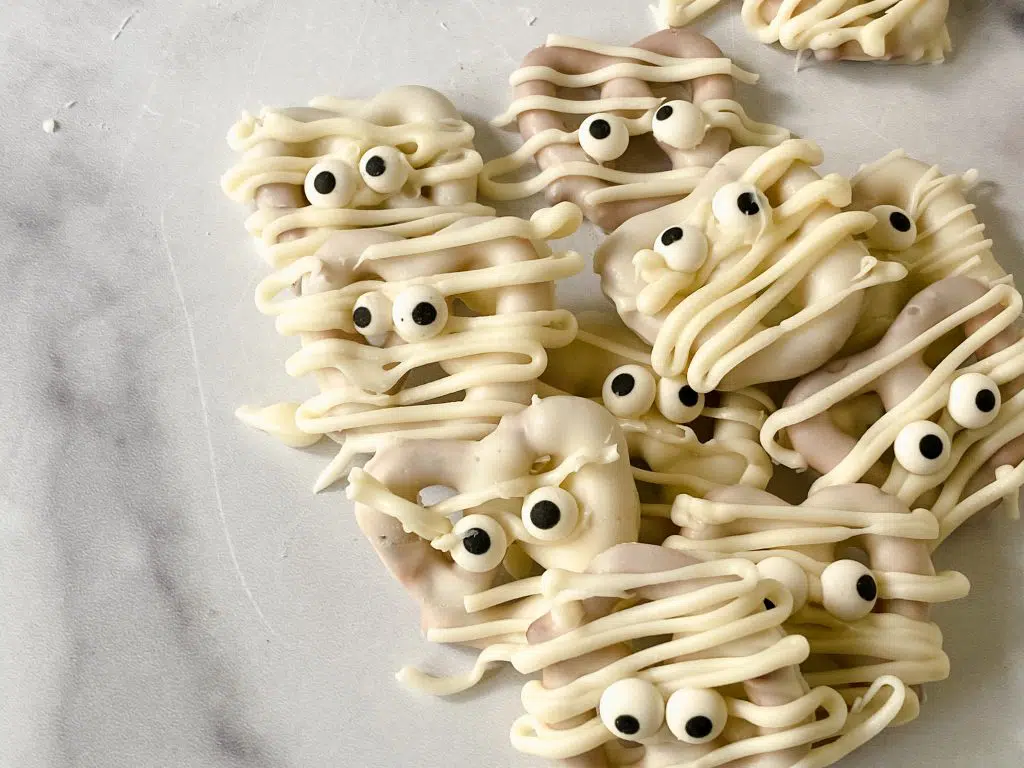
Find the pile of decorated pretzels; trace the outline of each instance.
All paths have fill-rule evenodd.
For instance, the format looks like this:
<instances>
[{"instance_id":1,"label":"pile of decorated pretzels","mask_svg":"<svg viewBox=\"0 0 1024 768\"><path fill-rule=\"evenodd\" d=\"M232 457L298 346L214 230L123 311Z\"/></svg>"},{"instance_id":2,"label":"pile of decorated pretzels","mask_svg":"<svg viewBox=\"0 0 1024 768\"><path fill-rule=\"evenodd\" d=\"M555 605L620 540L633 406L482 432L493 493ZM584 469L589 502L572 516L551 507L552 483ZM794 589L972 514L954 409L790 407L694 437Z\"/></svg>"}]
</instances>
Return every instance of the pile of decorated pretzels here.
<instances>
[{"instance_id":1,"label":"pile of decorated pretzels","mask_svg":"<svg viewBox=\"0 0 1024 768\"><path fill-rule=\"evenodd\" d=\"M510 728L515 749L577 766L827 766L887 728L918 717L923 685L946 678L950 667L930 607L968 594L965 576L933 569L932 552L969 517L1003 503L1015 515L1024 478L1024 342L1016 326L1023 304L966 197L975 175L951 175L896 151L846 177L814 170L824 158L818 145L752 119L735 99L734 83L757 80L695 31L668 28L625 48L554 35L512 75L513 102L495 124L519 126L521 148L485 163L473 147L474 131L444 96L421 87L396 87L368 101L319 98L306 108L270 109L236 123L228 139L241 158L222 180L230 198L256 206L246 225L273 271L257 288L257 307L300 344L285 370L316 383L307 401L239 410L240 419L296 447L331 438L340 450L316 482L319 490L344 478L365 538L419 605L428 640L478 647L479 661L463 675L438 678L408 667L398 675L407 685L444 695L468 689L499 663L538 676L521 689L525 712ZM850 37L806 26L799 47L885 57L945 48L945 30L912 26L925 37L908 43L907 7L930 13L945 3L902 1ZM606 312L576 315L556 302L556 282L583 270L589 259L550 247L586 220L608 233L591 262L610 301ZM792 32L795 3L744 2L784 45ZM550 205L523 221L477 203L477 193L493 202L545 194ZM796 471L814 478L807 494L788 490ZM711 3L665 4L697 12Z\"/></svg>"}]
</instances>

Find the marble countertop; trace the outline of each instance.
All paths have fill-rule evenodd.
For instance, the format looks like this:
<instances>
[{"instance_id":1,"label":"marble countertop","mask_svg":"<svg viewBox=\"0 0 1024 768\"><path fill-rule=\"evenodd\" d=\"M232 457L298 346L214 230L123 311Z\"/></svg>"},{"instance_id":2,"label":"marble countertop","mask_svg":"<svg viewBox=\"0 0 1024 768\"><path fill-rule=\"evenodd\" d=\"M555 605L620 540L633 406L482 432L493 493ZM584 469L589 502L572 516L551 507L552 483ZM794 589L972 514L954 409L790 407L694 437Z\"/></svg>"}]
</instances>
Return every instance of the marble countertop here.
<instances>
[{"instance_id":1,"label":"marble countertop","mask_svg":"<svg viewBox=\"0 0 1024 768\"><path fill-rule=\"evenodd\" d=\"M309 492L326 453L292 451L238 424L232 413L239 404L268 402L305 392L281 370L291 347L253 307L252 290L265 271L242 229L243 212L220 195L217 178L232 160L223 135L242 108L301 102L322 92L365 97L388 85L417 81L446 91L479 127L479 148L489 156L515 142L485 125L506 103L505 79L522 55L552 30L626 44L653 29L644 1L352 0L328 4L306 0L113 0L84 3L23 0L0 8L0 80L5 108L0 157L0 305L6 330L0 353L0 612L0 767L281 768L439 766L462 768L538 765L512 752L506 734L520 707L513 677L500 675L479 692L443 702L406 693L391 676L406 661L452 670L468 666L470 655L428 646L418 634L416 611L363 543L343 494ZM829 169L845 172L898 146L952 169L978 168L986 181L975 197L1003 261L1024 275L1024 40L1016 0L960 0L950 22L958 53L941 67L806 66L797 74L792 55L748 42L733 8L717 13L706 27L729 54L764 75L764 86L743 96L752 115L786 125L824 145ZM939 565L964 570L975 584L972 597L937 611L954 668L949 682L930 686L928 707L920 722L887 734L844 763L845 767L1024 765L1021 719L1024 690L1024 528L993 514L975 522L943 549ZM561 291L571 306L598 302L594 276L586 274ZM587 232L575 244L591 250L597 238Z\"/></svg>"}]
</instances>

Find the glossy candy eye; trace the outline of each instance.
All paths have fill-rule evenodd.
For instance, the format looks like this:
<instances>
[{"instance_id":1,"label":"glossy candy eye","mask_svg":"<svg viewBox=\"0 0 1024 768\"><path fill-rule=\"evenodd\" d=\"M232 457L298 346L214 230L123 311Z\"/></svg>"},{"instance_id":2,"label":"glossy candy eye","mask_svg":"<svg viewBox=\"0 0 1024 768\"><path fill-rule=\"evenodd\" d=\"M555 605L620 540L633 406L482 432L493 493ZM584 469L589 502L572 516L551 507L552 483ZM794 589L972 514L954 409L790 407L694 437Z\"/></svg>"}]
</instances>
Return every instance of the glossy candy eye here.
<instances>
[{"instance_id":1,"label":"glossy candy eye","mask_svg":"<svg viewBox=\"0 0 1024 768\"><path fill-rule=\"evenodd\" d=\"M878 587L875 578L866 566L856 560L839 560L826 567L821 576L821 582L824 608L833 616L843 621L854 621L869 615L874 608L878 598Z\"/></svg>"},{"instance_id":2,"label":"glossy candy eye","mask_svg":"<svg viewBox=\"0 0 1024 768\"><path fill-rule=\"evenodd\" d=\"M721 227L728 231L741 233L749 237L756 237L770 221L772 213L769 203L763 192L753 185L742 181L737 181L725 185L716 192L712 200L712 212Z\"/></svg>"},{"instance_id":3,"label":"glossy candy eye","mask_svg":"<svg viewBox=\"0 0 1024 768\"><path fill-rule=\"evenodd\" d=\"M966 429L976 429L984 427L993 422L998 415L1001 405L1001 393L995 382L988 376L978 373L969 373L956 378L951 385L947 410L951 418L960 426Z\"/></svg>"},{"instance_id":4,"label":"glossy candy eye","mask_svg":"<svg viewBox=\"0 0 1024 768\"><path fill-rule=\"evenodd\" d=\"M659 731L665 719L665 702L655 686L648 682L637 678L628 678L614 683L603 692L598 707L601 720L607 729L616 737L635 742L651 737Z\"/></svg>"},{"instance_id":5,"label":"glossy candy eye","mask_svg":"<svg viewBox=\"0 0 1024 768\"><path fill-rule=\"evenodd\" d=\"M697 146L703 141L707 128L707 123L701 108L684 100L674 100L661 105L655 113L652 125L653 134L659 142L680 150L689 150Z\"/></svg>"},{"instance_id":6,"label":"glossy candy eye","mask_svg":"<svg viewBox=\"0 0 1024 768\"><path fill-rule=\"evenodd\" d=\"M574 531L579 519L579 508L576 500L571 493L559 487L546 486L535 489L525 498L521 514L524 525L528 533L535 538L544 541L558 541L566 538Z\"/></svg>"},{"instance_id":7,"label":"glossy candy eye","mask_svg":"<svg viewBox=\"0 0 1024 768\"><path fill-rule=\"evenodd\" d=\"M670 731L681 741L692 744L702 744L717 738L725 728L728 717L727 705L722 695L713 690L705 689L683 688L670 695L666 708L666 721Z\"/></svg>"},{"instance_id":8,"label":"glossy candy eye","mask_svg":"<svg viewBox=\"0 0 1024 768\"><path fill-rule=\"evenodd\" d=\"M328 157L317 163L306 175L304 185L305 196L311 205L320 208L342 208L349 204L355 194L356 186L353 170L340 159Z\"/></svg>"},{"instance_id":9,"label":"glossy candy eye","mask_svg":"<svg viewBox=\"0 0 1024 768\"><path fill-rule=\"evenodd\" d=\"M771 579L780 583L791 593L793 600L793 612L800 610L807 602L809 588L806 573L797 563L785 557L777 556L765 558L757 564L757 569L763 578Z\"/></svg>"},{"instance_id":10,"label":"glossy candy eye","mask_svg":"<svg viewBox=\"0 0 1024 768\"><path fill-rule=\"evenodd\" d=\"M379 146L368 151L363 155L360 164L360 172L364 181L369 188L381 194L393 194L402 189L409 177L409 165L403 153L394 147L384 146Z\"/></svg>"},{"instance_id":11,"label":"glossy candy eye","mask_svg":"<svg viewBox=\"0 0 1024 768\"><path fill-rule=\"evenodd\" d=\"M612 115L598 114L589 117L581 124L578 135L580 146L588 156L599 163L609 162L622 156L627 150L630 138L628 128L622 118Z\"/></svg>"},{"instance_id":12,"label":"glossy candy eye","mask_svg":"<svg viewBox=\"0 0 1024 768\"><path fill-rule=\"evenodd\" d=\"M625 365L616 369L609 374L604 383L602 393L603 403L611 413L620 418L637 418L647 413L653 405L656 394L655 379L649 370L639 365Z\"/></svg>"},{"instance_id":13,"label":"glossy candy eye","mask_svg":"<svg viewBox=\"0 0 1024 768\"><path fill-rule=\"evenodd\" d=\"M950 439L945 430L934 422L922 420L910 423L901 429L894 443L894 450L897 461L910 473L920 475L932 474L941 470L948 462L951 450Z\"/></svg>"},{"instance_id":14,"label":"glossy candy eye","mask_svg":"<svg viewBox=\"0 0 1024 768\"><path fill-rule=\"evenodd\" d=\"M677 424L689 423L701 415L705 402L705 395L697 392L682 380L669 378L662 378L658 384L658 409L665 418Z\"/></svg>"},{"instance_id":15,"label":"glossy candy eye","mask_svg":"<svg viewBox=\"0 0 1024 768\"><path fill-rule=\"evenodd\" d=\"M418 285L406 289L399 294L394 302L392 313L394 328L402 339L411 343L427 340L440 334L448 321L448 307L444 297L435 287L427 285Z\"/></svg>"},{"instance_id":16,"label":"glossy candy eye","mask_svg":"<svg viewBox=\"0 0 1024 768\"><path fill-rule=\"evenodd\" d=\"M708 254L708 243L705 233L700 229L692 225L683 224L669 227L659 234L654 245L654 250L662 256L667 266L674 271L685 273L694 273L704 264Z\"/></svg>"},{"instance_id":17,"label":"glossy candy eye","mask_svg":"<svg viewBox=\"0 0 1024 768\"><path fill-rule=\"evenodd\" d=\"M374 291L361 295L354 304L352 314L353 324L358 332L366 337L377 337L387 333L392 329L392 304L383 293Z\"/></svg>"},{"instance_id":18,"label":"glossy candy eye","mask_svg":"<svg viewBox=\"0 0 1024 768\"><path fill-rule=\"evenodd\" d=\"M503 561L508 547L507 535L502 527L494 518L479 514L473 514L461 518L453 528L453 534L460 540L451 551L451 555L456 564L468 571L476 573L483 573L494 569Z\"/></svg>"},{"instance_id":19,"label":"glossy candy eye","mask_svg":"<svg viewBox=\"0 0 1024 768\"><path fill-rule=\"evenodd\" d=\"M890 205L879 205L869 211L876 219L876 223L867 233L868 242L875 246L888 251L903 251L913 246L917 238L917 231L916 224L903 209Z\"/></svg>"}]
</instances>

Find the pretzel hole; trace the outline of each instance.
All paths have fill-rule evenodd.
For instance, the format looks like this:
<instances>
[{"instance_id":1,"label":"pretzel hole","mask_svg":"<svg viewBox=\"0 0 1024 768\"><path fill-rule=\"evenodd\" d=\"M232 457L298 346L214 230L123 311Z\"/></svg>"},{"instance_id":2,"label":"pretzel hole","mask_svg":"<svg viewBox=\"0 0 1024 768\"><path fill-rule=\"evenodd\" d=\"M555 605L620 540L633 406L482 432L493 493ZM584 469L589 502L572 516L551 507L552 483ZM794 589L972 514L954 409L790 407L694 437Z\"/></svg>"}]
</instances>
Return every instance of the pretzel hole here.
<instances>
[{"instance_id":1,"label":"pretzel hole","mask_svg":"<svg viewBox=\"0 0 1024 768\"><path fill-rule=\"evenodd\" d=\"M841 548L837 553L837 560L845 559L846 560L853 560L871 569L871 561L867 552L861 547L852 545Z\"/></svg>"},{"instance_id":2,"label":"pretzel hole","mask_svg":"<svg viewBox=\"0 0 1024 768\"><path fill-rule=\"evenodd\" d=\"M417 502L422 506L429 507L440 503L457 495L458 491L451 487L443 485L434 485L421 488L417 496ZM454 524L463 517L464 512L460 510L448 514L448 519Z\"/></svg>"}]
</instances>

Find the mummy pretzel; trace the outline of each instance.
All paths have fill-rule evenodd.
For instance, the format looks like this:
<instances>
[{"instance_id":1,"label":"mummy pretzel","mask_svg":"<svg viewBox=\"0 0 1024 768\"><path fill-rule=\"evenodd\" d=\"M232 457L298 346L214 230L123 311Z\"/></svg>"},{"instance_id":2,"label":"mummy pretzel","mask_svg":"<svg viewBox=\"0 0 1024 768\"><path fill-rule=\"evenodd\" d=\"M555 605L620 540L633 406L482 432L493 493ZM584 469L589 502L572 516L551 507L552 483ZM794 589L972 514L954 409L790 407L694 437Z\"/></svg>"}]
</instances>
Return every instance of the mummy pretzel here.
<instances>
[{"instance_id":1,"label":"mummy pretzel","mask_svg":"<svg viewBox=\"0 0 1024 768\"><path fill-rule=\"evenodd\" d=\"M907 268L896 262L878 261L854 237L868 231L877 220L867 212L842 210L851 200L850 182L834 173L821 178L812 168L823 160L820 148L806 140L789 140L771 149L750 147L734 150L717 163L686 199L631 219L607 238L598 250L594 261L603 289L626 324L653 347L651 365L660 377L685 380L696 392L729 391L806 374L822 365L843 347L860 317L866 289L904 278Z\"/></svg>"},{"instance_id":2,"label":"mummy pretzel","mask_svg":"<svg viewBox=\"0 0 1024 768\"><path fill-rule=\"evenodd\" d=\"M537 212L529 222L516 218L466 217L431 235L409 238L381 229L334 231L315 253L297 260L262 280L256 291L258 309L275 318L279 333L299 336L303 347L287 361L287 372L294 376L314 375L322 392L302 403L243 409L237 415L248 424L280 436L289 444L308 445L326 434L341 445L338 455L321 474L315 486L319 491L341 478L356 456L371 453L396 440L448 437L478 439L494 428L502 416L523 409L536 392L536 380L547 364L547 349L567 345L575 335L576 323L570 311L554 308L554 281L578 272L584 263L579 253L553 253L545 241L570 235L581 223L580 211L571 202ZM295 285L299 295L280 299L282 293ZM442 376L429 377L432 366L440 366Z\"/></svg>"},{"instance_id":3,"label":"mummy pretzel","mask_svg":"<svg viewBox=\"0 0 1024 768\"><path fill-rule=\"evenodd\" d=\"M1022 296L1007 283L987 285L971 278L959 276L939 280L913 297L875 347L832 363L796 384L782 408L768 418L761 432L762 444L775 460L798 470L809 466L821 474L812 488L819 489L861 481L869 482L911 504L930 507L941 525L935 546L972 515L1004 498L1012 516L1017 516L1019 490L1024 480L1024 340L1014 324L1022 313ZM783 429L792 448L785 448L777 439Z\"/></svg>"},{"instance_id":4,"label":"mummy pretzel","mask_svg":"<svg viewBox=\"0 0 1024 768\"><path fill-rule=\"evenodd\" d=\"M228 143L242 158L221 179L222 190L233 200L257 206L246 224L269 264L278 269L314 252L337 230L365 227L383 228L405 236L431 233L466 215L493 215L493 210L476 203L477 176L483 162L473 147L474 130L443 95L418 85L393 88L367 101L319 97L306 108L264 109L257 119L247 113L229 130Z\"/></svg>"},{"instance_id":5,"label":"mummy pretzel","mask_svg":"<svg viewBox=\"0 0 1024 768\"><path fill-rule=\"evenodd\" d=\"M758 441L759 428L774 406L767 396L752 387L735 393L701 395L679 380L658 379L650 368L650 350L614 317L597 313L584 313L577 316L580 329L571 345L549 352L549 365L540 380L557 392L586 397L600 402L617 417L627 439L634 476L639 486L645 515L666 517L673 498L680 492L702 495L715 487L742 484L765 488L771 477L771 462Z\"/></svg>"},{"instance_id":6,"label":"mummy pretzel","mask_svg":"<svg viewBox=\"0 0 1024 768\"><path fill-rule=\"evenodd\" d=\"M762 575L785 585L794 599L794 613L785 626L809 640L811 656L802 668L809 684L836 687L851 703L864 694L880 675L893 675L909 686L946 679L950 663L942 648L941 631L928 621L929 605L964 597L970 588L964 575L954 572L935 573L928 544L938 536L938 520L925 509L910 510L905 504L870 485L832 485L812 493L801 506L792 506L763 490L740 487L712 491L705 500L681 494L673 505L672 520L680 526L680 535L667 539L664 546L679 549L699 559L743 557L755 562ZM899 719L903 723L917 716L919 701L909 692ZM864 553L864 561L850 558L851 550Z\"/></svg>"},{"instance_id":7,"label":"mummy pretzel","mask_svg":"<svg viewBox=\"0 0 1024 768\"><path fill-rule=\"evenodd\" d=\"M524 641L528 624L544 612L543 600L527 594L536 577L507 585L524 598L469 613L463 606L464 599L510 578L523 578L534 572L534 566L584 570L593 557L618 543L636 541L640 517L639 502L629 466L625 439L613 416L595 403L575 397L548 397L502 419L496 429L481 440L417 440L394 445L377 453L363 468L351 470L347 494L355 503L357 522L387 567L421 605L422 623L431 641L468 643L485 649L471 675L437 680L407 669L403 677L412 684L439 693L451 693L477 683L492 662L508 659L509 649ZM441 485L456 494L431 506L420 503L421 492ZM456 523L449 519L457 512L462 514Z\"/></svg>"},{"instance_id":8,"label":"mummy pretzel","mask_svg":"<svg viewBox=\"0 0 1024 768\"><path fill-rule=\"evenodd\" d=\"M788 50L801 52L809 49L820 60L897 60L910 63L939 63L951 51L951 42L945 22L950 0L742 0L742 21L751 35L764 44L779 44ZM661 0L658 12L659 21L667 27L684 26L718 5L722 0Z\"/></svg>"},{"instance_id":9,"label":"mummy pretzel","mask_svg":"<svg viewBox=\"0 0 1024 768\"><path fill-rule=\"evenodd\" d=\"M737 766L762 767L829 765L882 730L901 708L907 689L895 678L883 678L850 710L839 692L826 687L809 688L797 666L808 656L807 640L786 634L780 627L792 610L792 597L780 583L762 578L754 564L742 559L726 559L702 563L680 552L643 544L622 544L598 556L584 574L548 570L540 584L553 608L528 629L529 644L512 651L511 664L522 673L542 671L542 679L526 683L521 696L526 712L511 728L512 746L528 754L568 762L581 768L608 768L627 765L642 768Z\"/></svg>"},{"instance_id":10,"label":"mummy pretzel","mask_svg":"<svg viewBox=\"0 0 1024 768\"><path fill-rule=\"evenodd\" d=\"M491 122L499 127L515 123L525 143L511 155L487 162L480 175L480 191L488 198L501 201L522 199L544 191L552 204L566 200L578 203L587 219L609 232L628 218L678 199L691 191L703 173L735 144L776 145L790 136L787 130L751 120L734 97L734 80L751 83L758 78L734 65L711 40L688 30L666 30L645 38L632 47L609 46L577 38L551 35L545 46L532 51L511 78L515 98L509 109ZM502 180L533 162L540 172L526 181ZM597 98L589 98L592 89L599 89ZM651 138L659 149L652 153Z\"/></svg>"},{"instance_id":11,"label":"mummy pretzel","mask_svg":"<svg viewBox=\"0 0 1024 768\"><path fill-rule=\"evenodd\" d=\"M872 163L862 166L852 180L852 208L869 212L876 217L876 223L865 235L865 242L871 253L880 259L899 262L909 270L904 280L873 287L866 292L865 310L845 351L849 353L861 351L876 342L890 326L900 311L914 295L939 279L956 275L971 277L988 285L1012 281L991 253L992 241L985 237L985 226L977 218L964 194L977 183L977 173L973 170L960 175L944 175L938 168L909 157L899 149Z\"/></svg>"}]
</instances>

